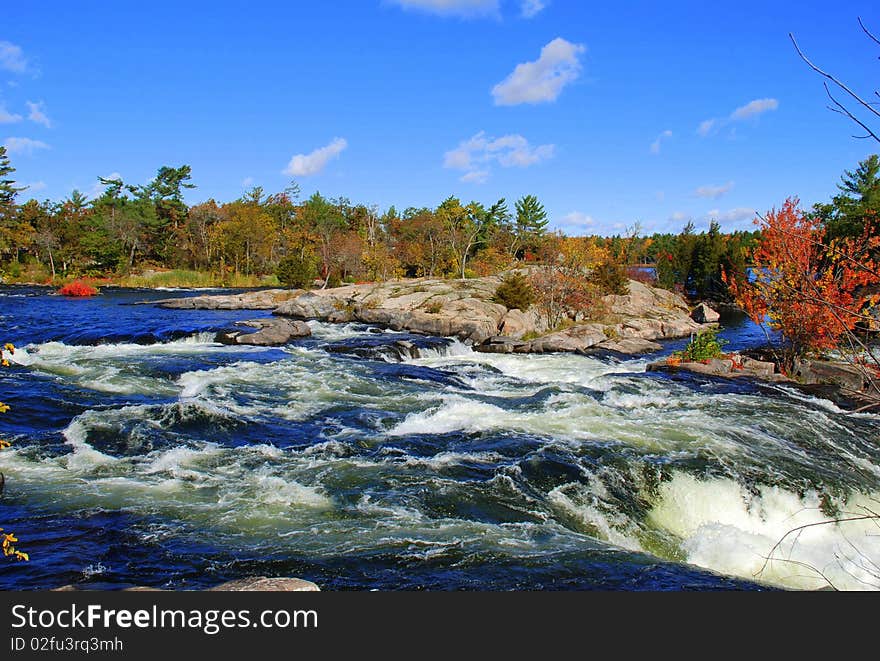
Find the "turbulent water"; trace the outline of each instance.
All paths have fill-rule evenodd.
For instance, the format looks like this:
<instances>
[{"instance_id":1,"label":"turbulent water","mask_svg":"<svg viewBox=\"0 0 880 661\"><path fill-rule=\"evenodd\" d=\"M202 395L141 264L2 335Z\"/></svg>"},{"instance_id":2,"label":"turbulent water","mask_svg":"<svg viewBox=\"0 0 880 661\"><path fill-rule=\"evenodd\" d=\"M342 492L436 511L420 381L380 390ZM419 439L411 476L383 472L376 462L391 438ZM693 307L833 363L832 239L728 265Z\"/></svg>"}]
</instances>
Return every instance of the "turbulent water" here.
<instances>
[{"instance_id":1,"label":"turbulent water","mask_svg":"<svg viewBox=\"0 0 880 661\"><path fill-rule=\"evenodd\" d=\"M213 343L214 332L265 313L167 310L132 303L169 296L169 292L110 290L91 300L69 300L36 288L1 288L0 339L17 345L13 366L0 372L0 400L12 406L0 419L0 436L14 442L0 457L7 484L0 505L0 525L16 533L31 562L0 564L0 588L49 588L71 583L110 588L136 584L193 589L248 575L291 575L311 579L326 589L627 589L880 588L880 532L874 519L827 524L830 516L855 519L880 510L880 415L843 413L833 403L781 387L644 373L647 360L567 355L515 356L478 354L460 343L350 325L311 324L314 336L282 348L229 347ZM762 341L755 328L740 320L726 332L736 347ZM402 359L390 347L400 338L419 344L422 357Z\"/></svg>"}]
</instances>

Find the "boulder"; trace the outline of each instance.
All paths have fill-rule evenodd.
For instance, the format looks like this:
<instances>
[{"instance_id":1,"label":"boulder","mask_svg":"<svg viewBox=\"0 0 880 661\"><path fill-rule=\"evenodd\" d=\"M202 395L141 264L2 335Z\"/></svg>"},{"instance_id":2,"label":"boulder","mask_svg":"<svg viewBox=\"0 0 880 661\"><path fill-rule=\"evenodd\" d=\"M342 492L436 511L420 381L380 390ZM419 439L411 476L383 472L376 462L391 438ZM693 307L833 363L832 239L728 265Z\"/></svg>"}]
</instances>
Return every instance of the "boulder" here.
<instances>
[{"instance_id":1,"label":"boulder","mask_svg":"<svg viewBox=\"0 0 880 661\"><path fill-rule=\"evenodd\" d=\"M863 372L855 366L843 362L804 359L796 361L792 376L803 384L828 384L835 385L850 391L862 391L865 386L865 378Z\"/></svg>"},{"instance_id":2,"label":"boulder","mask_svg":"<svg viewBox=\"0 0 880 661\"><path fill-rule=\"evenodd\" d=\"M245 333L236 331L218 333L215 340L221 343L235 345L270 346L284 346L292 340L312 335L310 327L303 321L279 318L267 318L238 322L238 325L243 325L258 328L256 332Z\"/></svg>"},{"instance_id":3,"label":"boulder","mask_svg":"<svg viewBox=\"0 0 880 661\"><path fill-rule=\"evenodd\" d=\"M747 357L743 357L741 362L744 372L759 378L771 378L775 372L775 364L772 362L761 361Z\"/></svg>"},{"instance_id":4,"label":"boulder","mask_svg":"<svg viewBox=\"0 0 880 661\"><path fill-rule=\"evenodd\" d=\"M477 351L487 353L515 353L518 348L527 347L529 343L525 343L511 337L503 336L494 336L487 339L473 348Z\"/></svg>"},{"instance_id":5,"label":"boulder","mask_svg":"<svg viewBox=\"0 0 880 661\"><path fill-rule=\"evenodd\" d=\"M714 323L718 322L721 315L710 307L704 302L695 307L690 316L695 321L701 324Z\"/></svg>"},{"instance_id":6,"label":"boulder","mask_svg":"<svg viewBox=\"0 0 880 661\"><path fill-rule=\"evenodd\" d=\"M653 362L647 365L646 371L673 371L682 370L710 376L718 376L725 377L738 376L739 374L733 371L733 360L727 359L711 359L705 363L699 362L689 362L687 361L675 364L671 364L664 360Z\"/></svg>"},{"instance_id":7,"label":"boulder","mask_svg":"<svg viewBox=\"0 0 880 661\"><path fill-rule=\"evenodd\" d=\"M208 589L207 591L271 591L275 592L294 591L320 591L319 587L313 582L297 578L289 578L279 577L275 578L261 577L250 577L229 581Z\"/></svg>"}]
</instances>

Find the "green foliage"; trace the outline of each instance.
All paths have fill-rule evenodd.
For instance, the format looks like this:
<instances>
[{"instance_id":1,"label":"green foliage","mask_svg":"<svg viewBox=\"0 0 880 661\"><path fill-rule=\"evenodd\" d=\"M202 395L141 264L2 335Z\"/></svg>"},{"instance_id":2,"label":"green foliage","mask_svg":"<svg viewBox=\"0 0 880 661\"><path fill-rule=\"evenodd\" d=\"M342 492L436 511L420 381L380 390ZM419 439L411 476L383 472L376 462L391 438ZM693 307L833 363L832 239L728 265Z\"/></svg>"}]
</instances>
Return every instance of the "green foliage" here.
<instances>
[{"instance_id":1,"label":"green foliage","mask_svg":"<svg viewBox=\"0 0 880 661\"><path fill-rule=\"evenodd\" d=\"M692 362L698 362L707 361L711 359L720 358L724 357L723 346L727 345L727 340L716 337L720 329L714 328L709 328L698 333L690 342L684 350L673 353L683 361Z\"/></svg>"},{"instance_id":2,"label":"green foliage","mask_svg":"<svg viewBox=\"0 0 880 661\"><path fill-rule=\"evenodd\" d=\"M0 145L0 205L12 204L15 198L16 194L25 189L22 187L14 187L15 180L8 178L15 170L11 165L10 161L7 155L7 150L5 146Z\"/></svg>"},{"instance_id":3,"label":"green foliage","mask_svg":"<svg viewBox=\"0 0 880 661\"><path fill-rule=\"evenodd\" d=\"M497 288L492 300L510 309L518 309L525 312L531 306L535 299L535 293L527 278L522 274L518 272L514 272L505 276Z\"/></svg>"},{"instance_id":4,"label":"green foliage","mask_svg":"<svg viewBox=\"0 0 880 661\"><path fill-rule=\"evenodd\" d=\"M588 278L589 282L596 286L599 296L612 295L626 295L628 292L628 284L629 280L626 270L624 266L614 261L606 261L592 270Z\"/></svg>"},{"instance_id":5,"label":"green foliage","mask_svg":"<svg viewBox=\"0 0 880 661\"><path fill-rule=\"evenodd\" d=\"M859 163L855 171L845 171L838 186L840 193L832 198L830 203L819 203L814 206L814 212L822 221L826 229L826 239L830 241L838 238L855 237L861 235L864 229L866 219L873 214L880 214L880 157L875 153Z\"/></svg>"},{"instance_id":6,"label":"green foliage","mask_svg":"<svg viewBox=\"0 0 880 661\"><path fill-rule=\"evenodd\" d=\"M281 260L276 269L276 276L281 284L288 287L305 288L311 285L317 275L316 268L313 260L307 257L303 258L297 255L289 255Z\"/></svg>"},{"instance_id":7,"label":"green foliage","mask_svg":"<svg viewBox=\"0 0 880 661\"><path fill-rule=\"evenodd\" d=\"M544 207L535 195L525 195L515 202L515 219L509 230L512 238L510 244L510 253L512 257L521 258L527 250L536 250L541 240L545 235L549 220Z\"/></svg>"}]
</instances>

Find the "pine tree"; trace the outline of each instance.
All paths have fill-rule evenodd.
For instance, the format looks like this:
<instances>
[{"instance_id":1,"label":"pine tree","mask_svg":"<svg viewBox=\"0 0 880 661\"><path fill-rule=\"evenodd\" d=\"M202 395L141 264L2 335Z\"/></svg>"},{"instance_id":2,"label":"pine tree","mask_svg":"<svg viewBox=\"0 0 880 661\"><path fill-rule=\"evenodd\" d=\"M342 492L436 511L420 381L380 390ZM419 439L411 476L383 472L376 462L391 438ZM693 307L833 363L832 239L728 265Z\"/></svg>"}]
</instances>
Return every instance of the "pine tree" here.
<instances>
[{"instance_id":1,"label":"pine tree","mask_svg":"<svg viewBox=\"0 0 880 661\"><path fill-rule=\"evenodd\" d=\"M0 205L10 205L13 203L17 193L25 189L25 187L14 187L15 181L8 177L16 171L11 165L10 161L7 155L7 150L5 146L0 145Z\"/></svg>"},{"instance_id":2,"label":"pine tree","mask_svg":"<svg viewBox=\"0 0 880 661\"><path fill-rule=\"evenodd\" d=\"M515 206L516 215L514 225L512 229L514 238L511 245L511 255L516 258L522 250L543 237L549 222L544 208L535 195L526 195L516 201Z\"/></svg>"}]
</instances>

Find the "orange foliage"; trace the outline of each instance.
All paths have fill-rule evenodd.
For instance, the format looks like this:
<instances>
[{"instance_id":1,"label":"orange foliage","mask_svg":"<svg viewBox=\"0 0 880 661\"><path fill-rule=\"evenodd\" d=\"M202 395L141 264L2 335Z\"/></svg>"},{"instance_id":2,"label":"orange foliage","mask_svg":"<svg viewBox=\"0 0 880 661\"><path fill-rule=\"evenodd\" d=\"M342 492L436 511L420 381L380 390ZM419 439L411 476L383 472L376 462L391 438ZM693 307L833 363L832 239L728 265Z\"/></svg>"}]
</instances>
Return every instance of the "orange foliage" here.
<instances>
[{"instance_id":1,"label":"orange foliage","mask_svg":"<svg viewBox=\"0 0 880 661\"><path fill-rule=\"evenodd\" d=\"M724 273L724 278L737 302L755 323L762 324L768 319L770 327L782 334L792 355L798 355L807 351L835 348L846 332L853 330L859 321L867 321L866 311L876 304L878 297L874 288L880 281L877 265L872 257L878 246L878 237L868 222L863 237L825 242L825 232L816 219L805 216L798 206L798 198L788 198L780 211L772 209L761 224L763 235L753 254L754 277L751 283Z\"/></svg>"}]
</instances>

